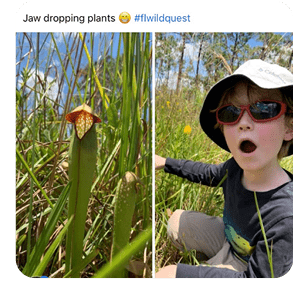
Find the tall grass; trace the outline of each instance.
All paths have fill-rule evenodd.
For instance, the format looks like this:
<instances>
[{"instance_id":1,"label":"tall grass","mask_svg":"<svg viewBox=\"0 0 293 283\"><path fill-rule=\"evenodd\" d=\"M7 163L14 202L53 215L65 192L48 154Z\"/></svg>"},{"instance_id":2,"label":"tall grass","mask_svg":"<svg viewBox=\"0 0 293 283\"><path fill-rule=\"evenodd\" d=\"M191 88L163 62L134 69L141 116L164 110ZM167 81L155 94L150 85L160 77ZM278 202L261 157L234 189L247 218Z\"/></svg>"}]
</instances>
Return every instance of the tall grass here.
<instances>
[{"instance_id":1,"label":"tall grass","mask_svg":"<svg viewBox=\"0 0 293 283\"><path fill-rule=\"evenodd\" d=\"M188 99L188 95L183 92L177 95L166 89L160 89L156 91L155 119L156 117L156 154L164 157L168 157L180 159L187 159L209 163L218 164L223 162L230 158L230 154L221 149L208 138L202 130L199 123L199 115L205 96L198 91L192 100ZM224 201L221 187L211 188L190 182L169 174L166 174L160 170L156 172L155 204L156 239L155 243L156 257L156 261L155 265L156 271L167 265L179 263L177 262L198 264L195 251L187 252L179 252L167 239L167 222L170 214L177 209L181 209L199 211L214 216L222 216ZM293 167L292 157L288 157L282 160L281 165L286 169L292 173ZM184 133L185 126L189 126L192 129Z\"/></svg>"},{"instance_id":2,"label":"tall grass","mask_svg":"<svg viewBox=\"0 0 293 283\"><path fill-rule=\"evenodd\" d=\"M117 263L131 270L126 276L137 277L151 277L151 251L150 234L143 233L151 224L151 116L151 34L102 34L63 34L59 33L33 34L18 33L16 37L17 46L16 63L16 147L17 153L16 168L16 261L19 269L30 276L34 274L55 277L86 277L99 276L99 270L109 261L113 234L113 218L116 192L119 184L126 171L130 171L140 178L142 184L137 186L138 191L129 242L140 239L139 248L131 251L126 260ZM98 114L102 121L96 128L97 144L97 159L88 207L83 245L83 260L75 269L65 273L65 256L66 240L64 236L67 228L68 192L70 188L68 173L68 161L69 139L72 132L72 126L66 124L65 115L82 103L86 103ZM40 262L33 265L26 265L31 254L37 252L40 256ZM147 236L137 238L142 233ZM106 276L111 277L111 269Z\"/></svg>"}]
</instances>

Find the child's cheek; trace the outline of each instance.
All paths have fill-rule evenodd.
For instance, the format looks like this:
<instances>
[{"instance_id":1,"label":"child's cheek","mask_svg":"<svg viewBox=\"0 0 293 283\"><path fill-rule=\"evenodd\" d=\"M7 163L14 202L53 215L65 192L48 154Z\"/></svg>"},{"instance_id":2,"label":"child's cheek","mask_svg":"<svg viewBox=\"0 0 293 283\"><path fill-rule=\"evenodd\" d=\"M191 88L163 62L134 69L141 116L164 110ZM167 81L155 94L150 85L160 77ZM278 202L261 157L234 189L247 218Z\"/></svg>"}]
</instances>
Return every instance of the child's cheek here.
<instances>
[{"instance_id":1,"label":"child's cheek","mask_svg":"<svg viewBox=\"0 0 293 283\"><path fill-rule=\"evenodd\" d=\"M233 151L234 148L237 148L237 142L239 134L235 125L232 126L224 125L223 133L230 151Z\"/></svg>"},{"instance_id":2,"label":"child's cheek","mask_svg":"<svg viewBox=\"0 0 293 283\"><path fill-rule=\"evenodd\" d=\"M262 124L259 124L257 128L258 137L259 141L265 148L269 148L273 149L275 148L278 150L280 146L281 146L283 142L284 130L284 126L280 123L266 123Z\"/></svg>"}]
</instances>

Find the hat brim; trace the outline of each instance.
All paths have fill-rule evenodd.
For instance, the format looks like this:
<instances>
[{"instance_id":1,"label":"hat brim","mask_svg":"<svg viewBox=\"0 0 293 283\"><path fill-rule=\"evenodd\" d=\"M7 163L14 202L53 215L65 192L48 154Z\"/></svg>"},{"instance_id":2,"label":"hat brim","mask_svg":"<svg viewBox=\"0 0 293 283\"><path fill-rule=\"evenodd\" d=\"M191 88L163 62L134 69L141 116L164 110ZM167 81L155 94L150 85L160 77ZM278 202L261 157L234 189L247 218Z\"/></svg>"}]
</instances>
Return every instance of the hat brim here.
<instances>
[{"instance_id":1,"label":"hat brim","mask_svg":"<svg viewBox=\"0 0 293 283\"><path fill-rule=\"evenodd\" d=\"M200 115L200 123L203 130L211 140L215 142L219 146L230 153L230 151L228 147L224 136L220 128L215 128L216 123L217 125L216 115L215 111L219 104L220 100L222 96L221 94L230 86L234 85L239 81L245 78L250 80L250 78L244 75L239 74L235 74L221 80L211 88L205 99ZM293 145L291 145L288 152L287 156L292 155L293 153Z\"/></svg>"}]
</instances>

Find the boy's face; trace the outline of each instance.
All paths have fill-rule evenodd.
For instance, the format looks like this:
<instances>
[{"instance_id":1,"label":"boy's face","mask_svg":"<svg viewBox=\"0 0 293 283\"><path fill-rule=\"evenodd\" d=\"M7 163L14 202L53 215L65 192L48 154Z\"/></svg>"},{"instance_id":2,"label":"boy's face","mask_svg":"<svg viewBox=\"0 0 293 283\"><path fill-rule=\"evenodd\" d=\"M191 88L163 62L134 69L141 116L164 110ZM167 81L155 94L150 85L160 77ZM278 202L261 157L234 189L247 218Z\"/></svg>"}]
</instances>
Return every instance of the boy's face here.
<instances>
[{"instance_id":1,"label":"boy's face","mask_svg":"<svg viewBox=\"0 0 293 283\"><path fill-rule=\"evenodd\" d=\"M279 118L275 120L267 122L254 122L245 110L243 115L237 124L233 125L224 125L224 135L229 148L239 166L244 170L253 171L264 170L267 168L272 168L279 166L277 157L284 140L290 140L293 138L292 133L285 125L285 116L283 115ZM279 90L264 90L259 88L258 90L254 89L250 90L250 100L271 99L281 101L282 96ZM247 85L243 83L239 83L235 88L234 94L230 103L237 105L248 105Z\"/></svg>"}]
</instances>

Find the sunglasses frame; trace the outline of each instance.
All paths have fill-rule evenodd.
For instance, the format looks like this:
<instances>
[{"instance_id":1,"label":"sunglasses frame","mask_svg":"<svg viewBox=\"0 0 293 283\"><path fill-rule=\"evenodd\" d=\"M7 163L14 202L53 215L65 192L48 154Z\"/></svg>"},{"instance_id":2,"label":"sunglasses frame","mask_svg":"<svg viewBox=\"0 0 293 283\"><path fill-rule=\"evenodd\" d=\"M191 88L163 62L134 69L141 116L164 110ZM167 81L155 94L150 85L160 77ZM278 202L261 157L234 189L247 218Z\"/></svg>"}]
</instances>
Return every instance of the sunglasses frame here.
<instances>
[{"instance_id":1,"label":"sunglasses frame","mask_svg":"<svg viewBox=\"0 0 293 283\"><path fill-rule=\"evenodd\" d=\"M234 125L238 123L243 115L244 111L246 110L246 111L254 122L259 122L264 123L262 122L267 122L275 120L279 118L285 113L286 113L287 107L287 105L283 102L275 100L265 99L261 100L259 100L254 103L254 104L258 102L271 102L278 103L281 105L281 109L279 114L274 117L266 119L258 119L254 118L250 111L251 104L246 105L242 105L238 107L237 107L230 103L231 104L227 104L220 107L216 110L216 118L218 123L222 125ZM233 106L241 109L241 111L236 121L230 122L223 122L219 119L218 114L220 110L228 106Z\"/></svg>"}]
</instances>

